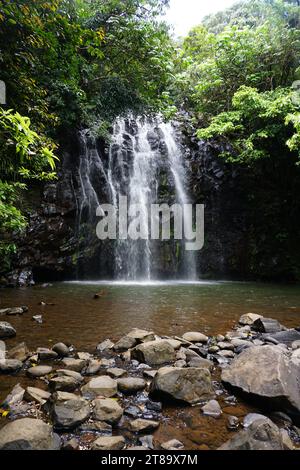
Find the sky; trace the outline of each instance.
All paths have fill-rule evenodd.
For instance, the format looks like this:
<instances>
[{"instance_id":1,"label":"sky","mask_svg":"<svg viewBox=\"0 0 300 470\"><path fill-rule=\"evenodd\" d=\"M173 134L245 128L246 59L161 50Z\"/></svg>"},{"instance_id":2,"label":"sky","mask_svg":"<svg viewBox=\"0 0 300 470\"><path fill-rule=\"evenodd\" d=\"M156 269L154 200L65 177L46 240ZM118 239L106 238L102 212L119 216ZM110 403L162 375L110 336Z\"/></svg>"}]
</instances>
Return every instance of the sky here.
<instances>
[{"instance_id":1,"label":"sky","mask_svg":"<svg viewBox=\"0 0 300 470\"><path fill-rule=\"evenodd\" d=\"M236 3L236 0L170 0L170 8L166 16L169 23L173 25L177 36L186 36L189 31L193 26L198 25L205 16L211 13L215 13L227 8Z\"/></svg>"}]
</instances>

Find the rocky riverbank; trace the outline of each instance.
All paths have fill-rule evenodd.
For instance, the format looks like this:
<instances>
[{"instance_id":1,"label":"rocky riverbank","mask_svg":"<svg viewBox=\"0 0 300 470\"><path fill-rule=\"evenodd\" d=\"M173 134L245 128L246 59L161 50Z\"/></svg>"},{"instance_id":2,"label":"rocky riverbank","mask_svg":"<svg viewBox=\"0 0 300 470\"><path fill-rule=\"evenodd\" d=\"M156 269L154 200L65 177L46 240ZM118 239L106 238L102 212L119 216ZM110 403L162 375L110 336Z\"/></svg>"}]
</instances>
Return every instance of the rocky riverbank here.
<instances>
[{"instance_id":1,"label":"rocky riverbank","mask_svg":"<svg viewBox=\"0 0 300 470\"><path fill-rule=\"evenodd\" d=\"M251 313L241 316L238 325L231 331L211 337L199 332L187 332L181 336L158 336L152 331L134 329L115 342L105 339L96 346L94 351L84 352L76 350L75 346L58 343L51 348L40 348L30 352L25 343L9 348L9 340L18 333L7 321L0 321L0 381L12 375L19 381L1 406L0 433L0 449L59 449L68 450L91 449L102 450L125 449L188 449L180 439L164 439L159 431L168 419L168 425L175 425L165 413L169 406L184 412L191 408L205 419L219 423L226 413L226 427L230 438L220 446L214 444L210 447L225 450L294 450L300 445L300 332L295 329L287 329L276 320ZM236 396L254 405L261 413L250 413L243 417L234 414ZM1 319L9 320L9 315L23 315L27 310L25 306L0 310ZM224 407L224 402L230 403L231 415Z\"/></svg>"}]
</instances>

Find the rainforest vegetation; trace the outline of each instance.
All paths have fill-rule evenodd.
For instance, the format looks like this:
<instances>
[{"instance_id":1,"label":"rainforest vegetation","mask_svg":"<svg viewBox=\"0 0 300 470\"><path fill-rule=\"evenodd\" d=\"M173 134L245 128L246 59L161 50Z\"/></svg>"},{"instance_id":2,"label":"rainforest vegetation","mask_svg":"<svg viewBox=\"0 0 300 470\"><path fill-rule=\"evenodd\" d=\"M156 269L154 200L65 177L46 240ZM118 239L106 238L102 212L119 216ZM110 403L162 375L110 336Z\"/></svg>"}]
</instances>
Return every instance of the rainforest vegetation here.
<instances>
[{"instance_id":1,"label":"rainforest vegetation","mask_svg":"<svg viewBox=\"0 0 300 470\"><path fill-rule=\"evenodd\" d=\"M31 0L0 0L0 78L6 85L6 103L0 106L0 256L3 269L8 269L11 256L16 249L12 236L26 227L26 209L22 204L23 194L39 181L55 179L61 153L60 148L61 136L69 133L70 129L88 127L98 136L108 137L111 124L116 117L129 111L139 113L161 113L168 119L183 111L198 139L207 141L214 140L228 143L230 151L220 153L220 157L231 163L251 168L254 174L261 164L274 167L280 162L281 169L292 164L292 173L299 172L300 130L300 1L266 0L241 1L228 10L206 18L184 38L176 38L164 20L163 13L168 6L167 0Z\"/></svg>"}]
</instances>

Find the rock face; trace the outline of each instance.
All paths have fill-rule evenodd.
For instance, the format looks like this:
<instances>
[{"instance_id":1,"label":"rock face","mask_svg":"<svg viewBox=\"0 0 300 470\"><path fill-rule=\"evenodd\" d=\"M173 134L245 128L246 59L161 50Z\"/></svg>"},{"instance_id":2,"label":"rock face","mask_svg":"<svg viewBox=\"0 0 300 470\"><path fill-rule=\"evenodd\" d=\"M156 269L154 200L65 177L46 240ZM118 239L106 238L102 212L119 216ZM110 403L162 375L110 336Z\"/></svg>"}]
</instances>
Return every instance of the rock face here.
<instances>
[{"instance_id":1,"label":"rock face","mask_svg":"<svg viewBox=\"0 0 300 470\"><path fill-rule=\"evenodd\" d=\"M125 444L125 440L123 436L114 436L110 437L106 436L101 437L95 440L92 446L92 450L120 450L124 448Z\"/></svg>"},{"instance_id":2,"label":"rock face","mask_svg":"<svg viewBox=\"0 0 300 470\"><path fill-rule=\"evenodd\" d=\"M61 430L70 430L81 424L88 419L91 413L90 407L88 402L81 398L76 398L78 399L73 399L62 402L56 402L53 406L52 413L52 417L54 424L55 428Z\"/></svg>"},{"instance_id":3,"label":"rock face","mask_svg":"<svg viewBox=\"0 0 300 470\"><path fill-rule=\"evenodd\" d=\"M248 428L241 431L219 448L219 450L284 450L285 448L282 434L277 426L272 421L267 418L263 419L259 419L254 421Z\"/></svg>"},{"instance_id":4,"label":"rock face","mask_svg":"<svg viewBox=\"0 0 300 470\"><path fill-rule=\"evenodd\" d=\"M24 418L12 422L3 427L0 431L0 450L58 450L60 446L60 440L58 436L54 434L51 426L40 420L28 418Z\"/></svg>"},{"instance_id":5,"label":"rock face","mask_svg":"<svg viewBox=\"0 0 300 470\"><path fill-rule=\"evenodd\" d=\"M151 384L151 395L172 399L178 401L193 404L214 398L214 392L212 387L211 376L209 370L205 368L178 368L167 367L159 369Z\"/></svg>"},{"instance_id":6,"label":"rock face","mask_svg":"<svg viewBox=\"0 0 300 470\"><path fill-rule=\"evenodd\" d=\"M16 331L9 322L0 322L0 339L3 338L7 338L12 337L16 335Z\"/></svg>"},{"instance_id":7,"label":"rock face","mask_svg":"<svg viewBox=\"0 0 300 470\"><path fill-rule=\"evenodd\" d=\"M117 382L108 376L101 376L92 379L84 386L82 387L82 391L83 395L91 398L95 398L99 395L108 398L115 396L117 392Z\"/></svg>"},{"instance_id":8,"label":"rock face","mask_svg":"<svg viewBox=\"0 0 300 470\"><path fill-rule=\"evenodd\" d=\"M226 384L238 389L243 392L262 399L269 405L278 409L279 406L288 411L300 412L300 388L298 379L299 375L299 369L285 354L283 350L275 346L258 346L244 350L230 365L222 371L222 381Z\"/></svg>"},{"instance_id":9,"label":"rock face","mask_svg":"<svg viewBox=\"0 0 300 470\"><path fill-rule=\"evenodd\" d=\"M95 419L99 421L104 421L110 424L115 424L120 420L123 415L123 410L121 406L114 400L109 398L105 398L103 399L97 399L93 401L94 406L94 410L93 414Z\"/></svg>"},{"instance_id":10,"label":"rock face","mask_svg":"<svg viewBox=\"0 0 300 470\"><path fill-rule=\"evenodd\" d=\"M144 343L137 346L132 350L131 357L138 360L140 362L145 363L149 365L160 365L164 364L169 363L175 360L175 351L174 349L167 340L157 340Z\"/></svg>"}]
</instances>

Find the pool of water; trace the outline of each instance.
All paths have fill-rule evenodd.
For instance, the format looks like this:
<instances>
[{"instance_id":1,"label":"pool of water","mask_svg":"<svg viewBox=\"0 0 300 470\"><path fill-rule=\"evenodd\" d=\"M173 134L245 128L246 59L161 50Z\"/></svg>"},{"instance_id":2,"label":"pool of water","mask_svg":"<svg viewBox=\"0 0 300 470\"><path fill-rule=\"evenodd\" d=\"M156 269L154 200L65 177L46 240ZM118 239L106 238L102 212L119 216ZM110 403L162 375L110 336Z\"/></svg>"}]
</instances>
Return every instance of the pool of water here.
<instances>
[{"instance_id":1,"label":"pool of water","mask_svg":"<svg viewBox=\"0 0 300 470\"><path fill-rule=\"evenodd\" d=\"M17 336L6 341L8 348L24 340L30 349L34 350L38 347L49 347L59 341L74 344L77 350L93 351L98 343L106 338L115 341L135 327L152 330L159 335L180 335L187 331L200 331L209 335L224 333L233 327L242 314L252 312L275 318L288 327L300 326L300 286L260 284L236 282L169 282L131 283L114 282L80 282L58 283L48 287L37 286L28 289L8 290L0 290L0 308L24 305L29 306L29 311L22 316L16 317L0 317L4 321L8 321L17 329ZM212 418L203 417L197 408L169 410L166 414L170 417L160 428L156 435L169 436L183 440L190 449L202 447L215 448L228 438L226 427L226 412L217 422ZM22 379L18 377L0 376L0 401L5 397L14 385ZM238 406L233 408L227 405L228 414L245 415L251 408L240 400ZM32 315L43 315L43 324L38 324L32 320ZM48 304L42 307L41 302ZM98 298L93 297L98 293Z\"/></svg>"}]
</instances>

